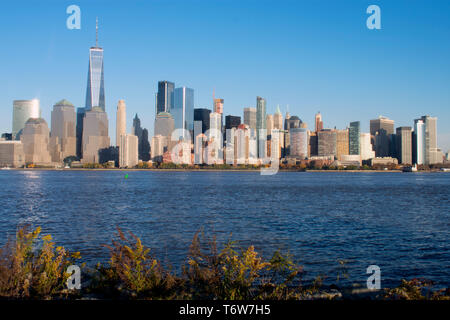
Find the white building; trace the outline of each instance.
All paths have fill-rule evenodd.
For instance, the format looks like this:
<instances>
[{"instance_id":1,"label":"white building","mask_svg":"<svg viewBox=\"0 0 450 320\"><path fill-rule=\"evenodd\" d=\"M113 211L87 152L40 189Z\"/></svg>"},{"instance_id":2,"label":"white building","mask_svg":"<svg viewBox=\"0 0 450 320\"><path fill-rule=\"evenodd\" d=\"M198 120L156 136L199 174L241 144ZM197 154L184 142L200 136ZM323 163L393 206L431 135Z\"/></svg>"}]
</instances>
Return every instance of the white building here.
<instances>
[{"instance_id":1,"label":"white building","mask_svg":"<svg viewBox=\"0 0 450 320\"><path fill-rule=\"evenodd\" d=\"M134 135L130 134L120 135L119 159L119 167L124 168L132 168L138 165L138 137Z\"/></svg>"},{"instance_id":2,"label":"white building","mask_svg":"<svg viewBox=\"0 0 450 320\"><path fill-rule=\"evenodd\" d=\"M373 149L371 141L371 137L370 133L361 133L360 136L360 144L361 160L368 160L374 158L375 158L375 151L373 151Z\"/></svg>"}]
</instances>

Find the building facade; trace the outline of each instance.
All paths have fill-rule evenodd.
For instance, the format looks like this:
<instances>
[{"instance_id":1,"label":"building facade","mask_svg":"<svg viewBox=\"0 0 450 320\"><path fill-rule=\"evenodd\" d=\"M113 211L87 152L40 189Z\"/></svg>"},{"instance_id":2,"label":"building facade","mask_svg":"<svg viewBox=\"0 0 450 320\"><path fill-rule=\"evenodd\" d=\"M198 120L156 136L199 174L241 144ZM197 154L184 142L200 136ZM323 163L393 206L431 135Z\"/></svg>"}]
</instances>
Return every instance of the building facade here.
<instances>
[{"instance_id":1,"label":"building facade","mask_svg":"<svg viewBox=\"0 0 450 320\"><path fill-rule=\"evenodd\" d=\"M100 107L95 107L91 110L85 112L83 124L82 153L83 156L82 163L100 163L100 156L99 151L110 147L110 139L108 133L108 123L107 114Z\"/></svg>"},{"instance_id":2,"label":"building facade","mask_svg":"<svg viewBox=\"0 0 450 320\"><path fill-rule=\"evenodd\" d=\"M244 124L248 125L250 129L256 129L256 108L248 107L249 108L244 108Z\"/></svg>"},{"instance_id":3,"label":"building facade","mask_svg":"<svg viewBox=\"0 0 450 320\"><path fill-rule=\"evenodd\" d=\"M134 135L130 134L124 134L120 136L119 159L119 167L124 168L134 168L138 163L138 137Z\"/></svg>"},{"instance_id":4,"label":"building facade","mask_svg":"<svg viewBox=\"0 0 450 320\"><path fill-rule=\"evenodd\" d=\"M183 133L179 138L187 139L185 130L189 133L192 142L192 138L194 127L194 90L190 88L185 87L175 88L174 95L174 107L171 113L173 116L175 129L182 129Z\"/></svg>"},{"instance_id":5,"label":"building facade","mask_svg":"<svg viewBox=\"0 0 450 320\"><path fill-rule=\"evenodd\" d=\"M412 127L400 127L396 129L396 151L398 162L402 164L407 164L411 165L413 163L412 154Z\"/></svg>"},{"instance_id":6,"label":"building facade","mask_svg":"<svg viewBox=\"0 0 450 320\"><path fill-rule=\"evenodd\" d=\"M26 123L21 136L21 140L23 145L24 159L27 164L50 165L52 161L50 146L50 132L47 123L44 119L40 118L30 118Z\"/></svg>"},{"instance_id":7,"label":"building facade","mask_svg":"<svg viewBox=\"0 0 450 320\"><path fill-rule=\"evenodd\" d=\"M174 89L175 85L173 82L165 81L159 81L158 84L158 89L156 101L156 111L155 113L156 115L162 112L169 113L170 113L174 106Z\"/></svg>"},{"instance_id":8,"label":"building facade","mask_svg":"<svg viewBox=\"0 0 450 320\"><path fill-rule=\"evenodd\" d=\"M20 140L20 136L25 126L25 123L31 118L40 118L41 116L39 101L37 98L32 100L17 100L13 101L13 107L12 140Z\"/></svg>"},{"instance_id":9,"label":"building facade","mask_svg":"<svg viewBox=\"0 0 450 320\"><path fill-rule=\"evenodd\" d=\"M126 134L126 105L124 100L119 100L117 107L116 116L116 146L119 147L119 151L120 153L121 136Z\"/></svg>"},{"instance_id":10,"label":"building facade","mask_svg":"<svg viewBox=\"0 0 450 320\"><path fill-rule=\"evenodd\" d=\"M356 122L351 122L349 128L349 154L352 155L359 155L361 154L360 149L360 133L361 135L360 128L360 122L358 121L354 121Z\"/></svg>"}]
</instances>

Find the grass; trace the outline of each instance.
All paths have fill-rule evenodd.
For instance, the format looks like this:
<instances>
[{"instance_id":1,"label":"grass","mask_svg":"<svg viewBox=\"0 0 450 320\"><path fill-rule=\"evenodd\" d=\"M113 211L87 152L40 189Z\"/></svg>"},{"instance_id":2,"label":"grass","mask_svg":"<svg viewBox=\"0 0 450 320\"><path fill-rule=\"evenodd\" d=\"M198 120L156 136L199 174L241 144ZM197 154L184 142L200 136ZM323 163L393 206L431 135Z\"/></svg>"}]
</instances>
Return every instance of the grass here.
<instances>
[{"instance_id":1,"label":"grass","mask_svg":"<svg viewBox=\"0 0 450 320\"><path fill-rule=\"evenodd\" d=\"M186 261L179 275L164 266L141 241L137 236L130 232L125 233L119 228L112 243L104 246L109 249L110 261L103 265L99 264L93 269L88 269L82 263L83 283L81 290L68 290L66 284L69 277L66 271L70 265L77 264L81 257L79 252L71 253L63 247L54 245L51 235L42 235L40 226L32 231L26 227L18 228L15 239L10 239L0 251L0 297L4 299L76 299L83 298L108 299L152 299L255 300L291 300L330 299L338 296L323 294L322 288L323 277L317 277L310 286L302 286L302 267L294 262L290 255L276 250L268 261L260 256L253 246L239 248L236 242L229 241L219 250L215 237L209 238L199 232L194 235ZM398 287L385 290L377 293L376 299L397 300L450 300L450 289L431 291L432 282L421 279L402 280ZM336 279L347 277L345 261L340 261L340 270Z\"/></svg>"}]
</instances>

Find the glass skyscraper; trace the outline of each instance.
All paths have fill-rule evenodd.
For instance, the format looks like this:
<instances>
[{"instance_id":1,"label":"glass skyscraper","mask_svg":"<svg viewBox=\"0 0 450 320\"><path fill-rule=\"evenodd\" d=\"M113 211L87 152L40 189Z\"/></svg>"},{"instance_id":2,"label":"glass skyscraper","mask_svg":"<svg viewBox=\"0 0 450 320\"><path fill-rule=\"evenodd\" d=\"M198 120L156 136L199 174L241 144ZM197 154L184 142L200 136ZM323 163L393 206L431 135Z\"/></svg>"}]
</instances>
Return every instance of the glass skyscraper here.
<instances>
[{"instance_id":1,"label":"glass skyscraper","mask_svg":"<svg viewBox=\"0 0 450 320\"><path fill-rule=\"evenodd\" d=\"M155 117L158 113L163 112L165 112L170 113L172 110L174 106L174 88L175 84L171 82L167 81L159 81L158 84L158 89L156 105L156 112Z\"/></svg>"},{"instance_id":2,"label":"glass skyscraper","mask_svg":"<svg viewBox=\"0 0 450 320\"><path fill-rule=\"evenodd\" d=\"M349 132L349 154L352 155L360 155L360 123L359 121L355 121L350 123Z\"/></svg>"},{"instance_id":3,"label":"glass skyscraper","mask_svg":"<svg viewBox=\"0 0 450 320\"><path fill-rule=\"evenodd\" d=\"M257 98L256 115L256 124L258 145L257 150L258 158L262 159L266 157L266 146L267 132L266 134L261 136L260 134L260 130L266 130L266 101L265 99L258 96Z\"/></svg>"},{"instance_id":4,"label":"glass skyscraper","mask_svg":"<svg viewBox=\"0 0 450 320\"><path fill-rule=\"evenodd\" d=\"M104 77L104 70L103 53L103 49L98 46L98 22L96 28L96 46L90 48L89 61L88 78L87 82L86 101L85 107L86 111L90 111L94 107L98 107L105 111L105 100Z\"/></svg>"},{"instance_id":5,"label":"glass skyscraper","mask_svg":"<svg viewBox=\"0 0 450 320\"><path fill-rule=\"evenodd\" d=\"M174 95L174 106L171 112L174 118L175 125L175 129L183 129L189 131L192 139L194 127L194 90L186 87L175 88Z\"/></svg>"}]
</instances>

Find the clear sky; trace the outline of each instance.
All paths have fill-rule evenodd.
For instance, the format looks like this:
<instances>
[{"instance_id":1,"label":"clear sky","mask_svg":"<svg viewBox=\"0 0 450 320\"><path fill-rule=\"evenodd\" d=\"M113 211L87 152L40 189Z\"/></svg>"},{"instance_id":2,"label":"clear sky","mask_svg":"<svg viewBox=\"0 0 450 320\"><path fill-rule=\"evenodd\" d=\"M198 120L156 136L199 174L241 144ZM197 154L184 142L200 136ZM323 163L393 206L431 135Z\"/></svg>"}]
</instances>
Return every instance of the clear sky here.
<instances>
[{"instance_id":1,"label":"clear sky","mask_svg":"<svg viewBox=\"0 0 450 320\"><path fill-rule=\"evenodd\" d=\"M16 99L40 98L42 114L49 124L52 105L65 97L77 107L84 106L85 102L89 47L95 45L95 16L100 20L99 45L104 48L106 107L110 124L110 136L114 144L115 115L118 99L125 99L127 106L127 131L131 130L132 118L137 112L143 125L153 131L155 94L158 80L171 80L178 86L187 86L195 89L195 107L211 107L214 87L217 98L225 98L224 113L243 116L243 107L255 106L257 94L267 99L268 113L274 113L278 103L284 115L288 104L291 115L298 115L311 129L316 111L321 111L325 127L345 128L352 121L360 120L363 132L368 132L370 119L383 115L395 120L396 126L412 126L414 119L426 114L438 117L438 145L446 151L450 148L450 0L416 1L344 0L340 1L228 0L180 0L116 1L106 0L70 1L56 0L22 1L4 1L0 7L1 62L0 77L0 132L10 132L12 124L12 102ZM367 6L375 4L381 7L381 30L369 30L366 26ZM66 7L77 4L81 10L81 30L68 30Z\"/></svg>"}]
</instances>

